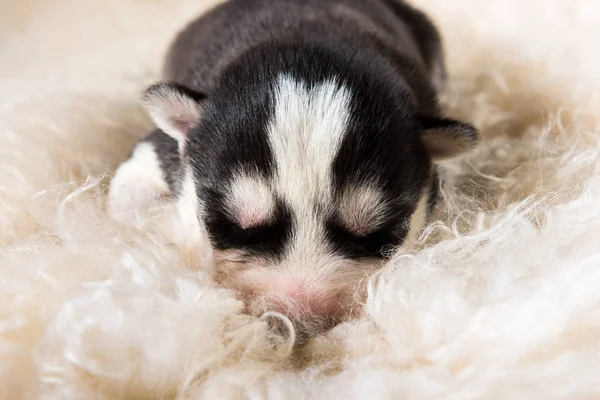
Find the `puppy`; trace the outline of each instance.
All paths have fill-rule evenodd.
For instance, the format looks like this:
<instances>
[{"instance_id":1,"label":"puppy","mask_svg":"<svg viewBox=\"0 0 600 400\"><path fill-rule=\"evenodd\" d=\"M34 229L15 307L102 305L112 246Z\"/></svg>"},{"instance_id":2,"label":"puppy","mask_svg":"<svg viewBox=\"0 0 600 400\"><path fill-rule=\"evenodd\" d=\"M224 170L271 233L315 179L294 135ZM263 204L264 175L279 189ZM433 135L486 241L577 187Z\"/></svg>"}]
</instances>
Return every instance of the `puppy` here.
<instances>
[{"instance_id":1,"label":"puppy","mask_svg":"<svg viewBox=\"0 0 600 400\"><path fill-rule=\"evenodd\" d=\"M478 141L477 130L470 124L442 117L436 94L443 87L445 68L439 33L423 13L400 0L230 0L191 23L176 37L167 54L162 81L148 88L143 97L143 105L158 128L136 146L131 157L119 168L111 184L111 197L116 200L124 189L145 180L180 203L187 235L194 236L205 230L214 250L214 279L221 285L236 290L245 302L249 313L260 315L271 310L287 316L303 339L323 331L355 313L355 296L362 292L364 280L395 250L418 232L435 203L438 180L435 163L471 151Z\"/></svg>"}]
</instances>

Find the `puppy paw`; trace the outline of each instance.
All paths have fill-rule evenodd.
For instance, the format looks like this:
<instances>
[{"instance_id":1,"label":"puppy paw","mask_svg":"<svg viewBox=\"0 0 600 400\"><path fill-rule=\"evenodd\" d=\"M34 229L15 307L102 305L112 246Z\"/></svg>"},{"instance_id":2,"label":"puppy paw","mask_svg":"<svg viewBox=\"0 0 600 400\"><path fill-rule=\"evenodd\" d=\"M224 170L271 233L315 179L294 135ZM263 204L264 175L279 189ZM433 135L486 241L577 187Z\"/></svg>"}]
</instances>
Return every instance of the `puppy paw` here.
<instances>
[{"instance_id":1,"label":"puppy paw","mask_svg":"<svg viewBox=\"0 0 600 400\"><path fill-rule=\"evenodd\" d=\"M139 217L147 215L153 207L159 204L161 200L170 197L171 191L154 146L151 142L140 142L135 148L131 157L118 168L110 183L109 189L107 210L111 217L122 222L133 222Z\"/></svg>"}]
</instances>

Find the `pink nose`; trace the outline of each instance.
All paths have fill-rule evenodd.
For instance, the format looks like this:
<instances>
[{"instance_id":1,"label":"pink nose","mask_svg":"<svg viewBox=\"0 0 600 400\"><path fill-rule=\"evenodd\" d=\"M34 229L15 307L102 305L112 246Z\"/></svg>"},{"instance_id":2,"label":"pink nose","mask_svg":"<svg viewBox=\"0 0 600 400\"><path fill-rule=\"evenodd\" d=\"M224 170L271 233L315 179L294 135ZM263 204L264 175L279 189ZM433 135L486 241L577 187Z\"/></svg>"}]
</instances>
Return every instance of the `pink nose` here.
<instances>
[{"instance_id":1,"label":"pink nose","mask_svg":"<svg viewBox=\"0 0 600 400\"><path fill-rule=\"evenodd\" d=\"M339 302L336 298L335 293L328 292L324 289L307 287L296 280L292 278L283 278L277 280L267 287L264 293L268 299L274 311L282 312L292 318L296 317L309 316L320 318L333 318L339 311Z\"/></svg>"},{"instance_id":2,"label":"pink nose","mask_svg":"<svg viewBox=\"0 0 600 400\"><path fill-rule=\"evenodd\" d=\"M268 311L280 312L293 320L317 319L322 320L336 320L342 317L345 311L351 308L349 302L351 298L337 288L306 281L298 277L272 271L256 270L247 272L241 282L241 292L245 294L248 309L252 314L259 315Z\"/></svg>"},{"instance_id":3,"label":"pink nose","mask_svg":"<svg viewBox=\"0 0 600 400\"><path fill-rule=\"evenodd\" d=\"M307 295L305 290L300 283L292 279L280 279L267 287L267 292L276 295L284 296L292 300L300 301L305 300Z\"/></svg>"},{"instance_id":4,"label":"pink nose","mask_svg":"<svg viewBox=\"0 0 600 400\"><path fill-rule=\"evenodd\" d=\"M292 279L288 279L280 278L267 283L264 288L263 294L268 298L270 303L279 311L284 312L300 313L310 311L312 302L314 301L311 297L309 292L298 282Z\"/></svg>"}]
</instances>

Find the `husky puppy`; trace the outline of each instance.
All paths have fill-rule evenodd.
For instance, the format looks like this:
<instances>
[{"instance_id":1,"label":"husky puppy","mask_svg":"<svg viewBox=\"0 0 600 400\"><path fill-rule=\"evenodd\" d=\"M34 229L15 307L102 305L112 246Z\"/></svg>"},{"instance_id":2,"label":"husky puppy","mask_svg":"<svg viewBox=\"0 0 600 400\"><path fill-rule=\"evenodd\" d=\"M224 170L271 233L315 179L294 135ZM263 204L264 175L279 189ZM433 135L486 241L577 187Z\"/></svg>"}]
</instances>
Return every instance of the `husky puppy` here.
<instances>
[{"instance_id":1,"label":"husky puppy","mask_svg":"<svg viewBox=\"0 0 600 400\"><path fill-rule=\"evenodd\" d=\"M167 53L162 81L147 88L142 103L157 128L136 146L131 157L119 168L111 184L111 197L118 197L121 189L146 179L189 208L186 220L193 231L206 230L214 251L214 276L216 283L235 290L245 302L248 312L257 315L271 310L286 315L305 339L352 315L354 300L366 277L380 267L383 261L420 229L435 202L438 180L436 163L469 152L478 142L478 133L471 124L442 117L437 98L446 76L440 35L427 16L401 0L229 0L194 21L178 34Z\"/></svg>"}]
</instances>

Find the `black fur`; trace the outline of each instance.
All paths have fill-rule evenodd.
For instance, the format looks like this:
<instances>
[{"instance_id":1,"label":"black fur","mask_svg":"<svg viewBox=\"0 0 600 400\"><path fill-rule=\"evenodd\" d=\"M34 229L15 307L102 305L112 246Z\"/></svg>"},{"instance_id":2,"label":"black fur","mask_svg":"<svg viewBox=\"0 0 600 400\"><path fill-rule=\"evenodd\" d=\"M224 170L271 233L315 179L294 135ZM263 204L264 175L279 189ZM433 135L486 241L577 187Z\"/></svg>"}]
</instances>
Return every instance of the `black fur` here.
<instances>
[{"instance_id":1,"label":"black fur","mask_svg":"<svg viewBox=\"0 0 600 400\"><path fill-rule=\"evenodd\" d=\"M152 144L157 155L161 168L163 172L163 176L168 185L170 190L173 195L177 195L180 189L182 176L181 159L176 140L171 137L159 129L154 129L143 141Z\"/></svg>"},{"instance_id":2,"label":"black fur","mask_svg":"<svg viewBox=\"0 0 600 400\"><path fill-rule=\"evenodd\" d=\"M206 214L205 223L213 245L217 250L236 249L244 249L248 254L279 259L283 254L289 237L292 233L291 214L283 201L277 201L274 220L263 225L246 229L240 228L235 222L231 220L223 205L222 193L208 189L206 206L212 210Z\"/></svg>"},{"instance_id":3,"label":"black fur","mask_svg":"<svg viewBox=\"0 0 600 400\"><path fill-rule=\"evenodd\" d=\"M401 0L386 0L386 2L394 11L401 20L405 21L419 49L428 70L431 73L439 72L440 76L438 77L433 76L434 79L439 79L443 82L446 78L446 70L443 53L441 49L441 38L439 33L429 18L422 12L418 10Z\"/></svg>"},{"instance_id":4,"label":"black fur","mask_svg":"<svg viewBox=\"0 0 600 400\"><path fill-rule=\"evenodd\" d=\"M383 57L369 49L359 51L321 45L287 45L258 47L236 60L222 74L222 81L205 103L204 116L192 133L187 144L188 157L195 170L200 196L206 204L206 219L210 221L215 218L212 214L224 215L225 204L220 200L219 188L239 169L259 171L267 179L274 173L273 157L266 141L266 126L273 112L273 85L280 73L287 73L312 86L334 77L355 94L351 114L352 122L333 166L334 186L341 192L348 184L375 180L389 199L398 199L389 218L389 224L367 238L356 240L366 250L361 253L356 246L352 247L338 227L328 226L333 250L351 257L380 255L383 246L401 241L406 233L406 223L429 176L430 162L427 154L419 140L419 122L414 116L418 107L408 83L398 77L393 68ZM238 248L241 243L235 239L227 240L225 232L231 232L235 222L219 219L219 224L209 224L208 231L214 237L219 237L219 243ZM278 237L287 237L291 221L282 220L277 223L280 228ZM280 214L280 218L291 218L290 213Z\"/></svg>"},{"instance_id":5,"label":"black fur","mask_svg":"<svg viewBox=\"0 0 600 400\"><path fill-rule=\"evenodd\" d=\"M425 60L419 49L422 38L415 39L411 34L410 21L404 21L393 7L403 4L399 1L369 0L230 0L192 23L181 32L171 47L165 66L165 79L178 82L205 93L211 93L224 68L257 45L275 45L283 43L333 45L339 48L376 49L391 60L403 56L407 58L420 69L435 60Z\"/></svg>"},{"instance_id":6,"label":"black fur","mask_svg":"<svg viewBox=\"0 0 600 400\"><path fill-rule=\"evenodd\" d=\"M280 257L297 222L282 198L277 200L277 219L268 225L245 231L228 218L223 198L226 184L238 170L253 170L267 178L274 175L274 158L268 143L266 129L273 112L273 89L278 77L284 72L312 87L333 77L353 93L350 127L333 164L333 180L337 196L351 183L374 182L393 203L386 223L376 231L364 237L353 236L339 225L337 215L323 215L331 250L353 258L383 257L385 247L400 244L405 237L409 219L424 188L437 187L431 180L433 173L431 160L420 139L421 115L426 115L427 121L440 117L435 85L436 73L445 76L439 33L426 16L399 0L230 0L189 25L179 34L171 47L165 66L164 79L205 95L203 117L188 135L185 157L193 169L199 197L205 206L203 216L213 245L218 249L240 248L265 256ZM169 184L175 187L180 163L175 142L165 139L159 130L148 138L155 143ZM327 205L315 205L318 209L331 210Z\"/></svg>"}]
</instances>

